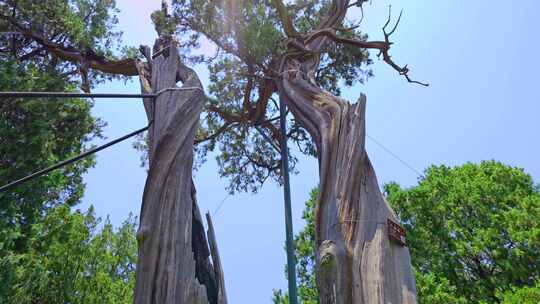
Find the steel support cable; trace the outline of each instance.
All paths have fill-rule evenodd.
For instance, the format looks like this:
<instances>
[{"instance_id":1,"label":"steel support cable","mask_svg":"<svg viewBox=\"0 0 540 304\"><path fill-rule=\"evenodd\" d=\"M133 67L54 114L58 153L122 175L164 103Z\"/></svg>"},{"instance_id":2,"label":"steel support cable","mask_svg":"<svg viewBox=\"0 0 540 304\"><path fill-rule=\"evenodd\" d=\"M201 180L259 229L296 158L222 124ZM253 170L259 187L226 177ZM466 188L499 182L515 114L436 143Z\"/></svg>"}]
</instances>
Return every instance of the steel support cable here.
<instances>
[{"instance_id":1,"label":"steel support cable","mask_svg":"<svg viewBox=\"0 0 540 304\"><path fill-rule=\"evenodd\" d=\"M0 98L68 98L155 98L163 93L171 91L185 91L198 90L203 91L202 87L183 87L179 88L169 88L163 89L155 93L139 94L117 93L83 93L61 92L0 92Z\"/></svg>"},{"instance_id":2,"label":"steel support cable","mask_svg":"<svg viewBox=\"0 0 540 304\"><path fill-rule=\"evenodd\" d=\"M390 155L396 159L406 167L413 172L419 177L423 177L423 175L420 171L416 169L411 165L407 162L401 158L395 153L393 152L388 148L376 139L368 134L365 135L378 146L381 148Z\"/></svg>"},{"instance_id":3,"label":"steel support cable","mask_svg":"<svg viewBox=\"0 0 540 304\"><path fill-rule=\"evenodd\" d=\"M179 88L165 88L155 93L147 94L104 93L80 93L58 92L0 92L0 98L7 98L11 97L20 98L103 98L152 98L153 100L163 93L171 91L178 91L199 90L204 93L204 90L200 87L183 87ZM149 125L98 147L92 149L72 158L60 162L52 166L36 172L0 187L0 193L25 182L49 173L50 172L67 165L75 162L134 136L148 130L153 121L150 121Z\"/></svg>"},{"instance_id":4,"label":"steel support cable","mask_svg":"<svg viewBox=\"0 0 540 304\"><path fill-rule=\"evenodd\" d=\"M67 165L73 163L102 150L136 135L145 131L148 130L149 126L145 127L130 133L126 135L111 141L105 144L89 150L79 155L69 159L60 162L54 165L42 170L33 173L27 176L12 182L0 187L0 193L5 191L11 188L33 179L44 175L50 173L50 172Z\"/></svg>"}]
</instances>

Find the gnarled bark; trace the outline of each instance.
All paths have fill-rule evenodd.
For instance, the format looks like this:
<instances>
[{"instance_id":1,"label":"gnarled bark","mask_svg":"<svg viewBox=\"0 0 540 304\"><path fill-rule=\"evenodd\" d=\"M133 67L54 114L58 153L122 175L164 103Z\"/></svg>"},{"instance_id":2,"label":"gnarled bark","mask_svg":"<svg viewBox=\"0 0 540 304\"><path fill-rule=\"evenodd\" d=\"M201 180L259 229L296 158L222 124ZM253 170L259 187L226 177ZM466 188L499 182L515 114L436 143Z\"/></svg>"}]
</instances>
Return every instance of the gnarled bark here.
<instances>
[{"instance_id":1,"label":"gnarled bark","mask_svg":"<svg viewBox=\"0 0 540 304\"><path fill-rule=\"evenodd\" d=\"M286 102L298 123L309 132L317 147L319 162L320 185L318 201L316 206L317 280L321 303L326 304L399 304L416 304L416 290L408 249L397 242L390 241L387 221L399 222L380 191L373 168L365 150L365 95L354 105L323 90L316 84L315 77L321 53L329 42L345 43L359 47L377 49L382 53L384 61L406 77L408 81L418 83L408 78L408 67L400 67L391 60L388 51L391 44L388 37L395 31L385 32L390 19L383 28L386 41L370 42L342 39L336 36L336 28L340 27L350 4L348 0L332 0L328 14L314 32L300 37L292 36L293 30L285 31L289 38L288 51L282 58L279 70L278 88L282 99ZM283 24L290 24L285 13L279 13ZM274 0L278 11L285 9L280 0Z\"/></svg>"},{"instance_id":2,"label":"gnarled bark","mask_svg":"<svg viewBox=\"0 0 540 304\"><path fill-rule=\"evenodd\" d=\"M208 226L208 231L207 231L209 242L211 254L213 262L216 280L216 284L218 288L217 301L218 304L227 304L227 300L225 287L224 282L224 275L223 271L220 257L217 245L213 223L210 215L207 211L206 215Z\"/></svg>"},{"instance_id":3,"label":"gnarled bark","mask_svg":"<svg viewBox=\"0 0 540 304\"><path fill-rule=\"evenodd\" d=\"M156 100L145 100L145 107L151 128L149 130L149 170L143 197L140 225L137 237L139 244L139 256L136 275L135 304L186 303L203 304L225 303L218 301L219 294L224 294L223 286L222 270L215 270L210 258L220 261L216 256L211 257L199 210L197 206L195 188L192 181L193 145L204 98L202 86L195 72L181 63L174 41L158 40L156 49L161 51L150 60L148 47L143 50L150 62L137 64L143 93L158 93ZM184 90L178 90L176 84L178 80L182 81ZM215 242L213 232L209 237Z\"/></svg>"},{"instance_id":4,"label":"gnarled bark","mask_svg":"<svg viewBox=\"0 0 540 304\"><path fill-rule=\"evenodd\" d=\"M393 241L388 237L387 220L398 221L379 189L375 173L365 150L365 98L363 94L356 104L351 104L320 89L302 73L285 73L281 85L282 98L286 99L296 119L306 127L317 144L319 157L320 173L320 186L318 202L316 210L317 268L317 279L321 303L359 304L416 303L416 294L414 277L412 272L408 249Z\"/></svg>"}]
</instances>

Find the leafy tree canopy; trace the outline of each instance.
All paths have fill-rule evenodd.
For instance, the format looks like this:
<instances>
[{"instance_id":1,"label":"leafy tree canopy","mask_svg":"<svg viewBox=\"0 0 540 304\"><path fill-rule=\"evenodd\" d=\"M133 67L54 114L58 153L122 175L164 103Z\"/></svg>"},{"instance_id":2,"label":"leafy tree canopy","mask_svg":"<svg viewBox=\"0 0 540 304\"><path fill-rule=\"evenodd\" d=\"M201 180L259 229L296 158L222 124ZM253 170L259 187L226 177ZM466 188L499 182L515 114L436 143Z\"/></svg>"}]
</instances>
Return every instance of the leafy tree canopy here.
<instances>
[{"instance_id":1,"label":"leafy tree canopy","mask_svg":"<svg viewBox=\"0 0 540 304\"><path fill-rule=\"evenodd\" d=\"M110 0L86 0L22 1L0 0L0 91L71 91L76 89L76 83L82 78L84 87L89 88L92 84L111 76L99 75L89 69L87 62L74 62L67 60L81 49L88 54L87 59L114 57L113 51L121 33L113 31L117 22L115 2ZM92 103L79 99L68 99L54 100L5 98L0 105L0 182L4 184L51 165L61 160L80 154L90 140L96 136L100 136L101 122L90 114ZM46 209L62 203L73 205L79 201L83 191L82 175L93 163L92 157L20 186L8 193L0 194L1 209L0 214L0 231L7 233L31 224L44 213Z\"/></svg>"},{"instance_id":2,"label":"leafy tree canopy","mask_svg":"<svg viewBox=\"0 0 540 304\"><path fill-rule=\"evenodd\" d=\"M479 164L468 163L460 167L434 166L427 168L425 178L420 180L419 185L408 189L403 189L393 182L385 186L389 201L399 215L408 233L407 237L411 252L413 265L420 273L433 273L446 280L456 288L458 294L464 296L468 303L496 302L496 290L505 291L512 287L532 286L540 276L540 193L538 185L534 184L532 178L521 169L510 167L496 161L486 161Z\"/></svg>"},{"instance_id":3,"label":"leafy tree canopy","mask_svg":"<svg viewBox=\"0 0 540 304\"><path fill-rule=\"evenodd\" d=\"M194 0L174 0L170 9L164 4L161 10L152 13L152 20L160 35L174 35L179 42L184 58L191 64L205 63L210 71L209 96L198 135L196 148L199 164L206 160L208 153L215 150L221 176L230 178L229 191L255 191L268 179L280 180L278 111L276 99L276 82L280 59L294 39L287 39L275 5L268 0L205 1ZM44 2L0 0L0 29L20 34L0 36L0 55L10 54L20 61L30 61L55 67L72 80L82 80L82 90L88 90L95 84L118 75L129 76L137 75L134 58L138 57L132 48L122 47L119 42L120 32L116 30L117 12L114 0L57 0ZM321 63L316 76L318 83L324 88L338 95L342 87L364 81L372 75L368 65L372 63L366 49L331 42L322 52ZM299 33L306 33L313 30L329 10L330 2L319 0L298 0L289 2L286 9ZM287 136L293 141L301 152L312 156L316 153L312 142L305 130L291 120ZM358 30L358 20L346 19L338 30L341 37L365 41L367 36ZM204 56L192 52L203 42L209 42L216 47L216 55ZM297 159L291 155L290 159L293 167ZM360 6L364 1L356 1Z\"/></svg>"},{"instance_id":4,"label":"leafy tree canopy","mask_svg":"<svg viewBox=\"0 0 540 304\"><path fill-rule=\"evenodd\" d=\"M132 218L115 232L107 221L99 234L96 227L100 221L91 214L72 213L69 209L80 202L84 189L82 174L95 163L93 158L86 159L20 185L0 194L0 303L75 303L128 303L131 296L133 270L136 251ZM73 91L81 77L86 87L107 78L90 71L85 63L72 64L65 56L76 54L76 48L83 48L92 60L113 56L111 48L120 34L111 32L114 22L114 1L0 1L0 31L20 33L0 36L0 91ZM4 98L0 104L0 184L5 184L80 153L88 147L90 140L101 135L102 121L91 116L92 103L81 99L63 99L55 100ZM54 51L46 50L46 45Z\"/></svg>"},{"instance_id":5,"label":"leafy tree canopy","mask_svg":"<svg viewBox=\"0 0 540 304\"><path fill-rule=\"evenodd\" d=\"M169 20L177 25L175 32L182 46L188 48L197 47L203 40L215 45L216 53L210 56L188 56L192 61L207 64L210 74L209 92L211 96L207 104L202 126L199 133L198 155L203 159L209 151L217 151L220 176L230 178L229 191L256 191L261 184L269 178L280 181L279 129L276 79L281 57L286 51L288 43L294 43L286 38L275 6L268 0L203 1L199 0L174 0ZM321 66L316 75L317 81L326 89L339 94L340 88L362 82L372 75L368 67L371 61L366 50L337 44L330 44L321 59ZM313 29L329 9L329 1L311 0L290 1L288 9L299 31L307 32ZM315 149L306 131L297 125L293 119L289 124L287 137L305 154L314 155ZM364 40L368 37L357 29L343 30L343 36ZM346 20L343 27L352 27L352 20ZM295 164L298 159L291 157L291 165Z\"/></svg>"},{"instance_id":6,"label":"leafy tree canopy","mask_svg":"<svg viewBox=\"0 0 540 304\"><path fill-rule=\"evenodd\" d=\"M135 267L137 256L137 245L135 237L135 218L131 217L115 230L107 219L98 233L100 219L95 217L92 208L87 213L71 212L67 204L51 209L42 221L36 223L31 226L27 250L22 253L11 251L4 252L0 258L0 303L36 303L36 299L41 303L132 303L132 294L134 285ZM5 245L0 238L0 247Z\"/></svg>"},{"instance_id":7,"label":"leafy tree canopy","mask_svg":"<svg viewBox=\"0 0 540 304\"><path fill-rule=\"evenodd\" d=\"M512 289L502 292L498 293L498 297L501 301L502 304L533 304L540 303L540 281L537 281L536 285L531 287L530 286L518 287L513 287Z\"/></svg>"},{"instance_id":8,"label":"leafy tree canopy","mask_svg":"<svg viewBox=\"0 0 540 304\"><path fill-rule=\"evenodd\" d=\"M0 194L0 303L34 303L39 299L40 303L130 303L136 256L135 227L133 217L115 231L107 220L100 231L96 230L100 221L90 211L85 214L70 212L71 208L80 202L84 189L82 174L95 163L93 158L86 159L20 185ZM2 99L0 106L0 184L5 184L65 159L78 155L87 147L90 140L100 134L102 123L90 114L92 103L79 99L45 100L42 99ZM73 84L54 67L32 62L22 62L9 58L0 63L0 90L37 91L61 91L74 89Z\"/></svg>"},{"instance_id":9,"label":"leafy tree canopy","mask_svg":"<svg viewBox=\"0 0 540 304\"><path fill-rule=\"evenodd\" d=\"M102 123L90 115L91 103L78 99L67 99L46 101L39 99L6 99L0 103L0 183L3 185L68 158L80 154L92 138L99 135ZM0 234L28 229L28 227L41 217L48 208L61 204L74 205L80 201L84 187L81 176L94 162L92 157L55 171L48 175L28 182L0 194ZM37 65L33 63L22 64L14 60L0 62L0 91L16 90L21 91L61 91L72 86L56 69ZM16 246L23 246L24 237L19 238L12 234Z\"/></svg>"},{"instance_id":10,"label":"leafy tree canopy","mask_svg":"<svg viewBox=\"0 0 540 304\"><path fill-rule=\"evenodd\" d=\"M116 5L114 0L50 0L46 1L18 0L0 0L0 32L15 33L0 35L0 58L7 57L17 61L21 64L32 62L39 66L50 66L69 79L82 81L82 87L86 92L97 83L113 78L114 75L102 73L92 69L96 61L113 60L120 56L134 57L133 49L121 46L120 39L122 33L115 28L118 22Z\"/></svg>"},{"instance_id":11,"label":"leafy tree canopy","mask_svg":"<svg viewBox=\"0 0 540 304\"><path fill-rule=\"evenodd\" d=\"M449 303L455 304L470 303L503 303L507 304L522 303L539 303L540 285L540 189L522 169L511 167L495 161L485 161L478 164L468 163L460 167L432 166L425 171L425 177L420 179L418 185L405 189L393 182L384 186L389 201L400 217L407 234L407 241L415 268L417 288L420 303L428 304ZM300 303L318 303L314 272L315 262L315 249L313 212L317 194L315 189L307 202L303 217L306 221L306 226L296 237L297 277ZM274 290L274 303L287 303L287 294Z\"/></svg>"}]
</instances>

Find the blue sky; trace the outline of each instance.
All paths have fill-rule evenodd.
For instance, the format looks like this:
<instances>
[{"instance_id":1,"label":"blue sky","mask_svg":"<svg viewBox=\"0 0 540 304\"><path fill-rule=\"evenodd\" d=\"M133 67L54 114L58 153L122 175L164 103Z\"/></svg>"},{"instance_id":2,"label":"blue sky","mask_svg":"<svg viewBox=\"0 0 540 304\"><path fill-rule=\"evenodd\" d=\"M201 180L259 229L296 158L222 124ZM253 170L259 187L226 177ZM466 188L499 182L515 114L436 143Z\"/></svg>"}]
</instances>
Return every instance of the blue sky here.
<instances>
[{"instance_id":1,"label":"blue sky","mask_svg":"<svg viewBox=\"0 0 540 304\"><path fill-rule=\"evenodd\" d=\"M393 38L394 43L391 52L396 63L410 65L412 77L432 84L429 88L409 84L386 65L375 58L374 77L365 84L344 90L345 97L354 102L362 91L367 94L367 133L420 171L432 164L460 165L467 161L478 162L482 160L494 159L523 168L540 182L540 134L540 94L538 82L540 67L538 34L540 2L531 0L508 2L451 0L375 1L365 9L363 28L373 40L382 39L381 27L386 20L388 4L392 4L394 13L404 10L402 21ZM225 182L218 177L215 161L211 158L196 174L195 178L201 210L213 213L221 202L226 199L214 219L225 272L227 292L231 303L270 303L272 288L286 288L285 276L284 227L282 192L277 185L268 182L258 194L240 194L230 198L225 192ZM101 152L97 157L97 164L85 177L87 188L82 210L93 204L99 216L109 216L114 224L120 224L130 212L138 215L146 173L140 166L139 153L126 142ZM117 0L120 13L120 29L124 31L124 43L129 45L152 44L155 37L148 15L159 6L159 0ZM104 132L110 139L126 134L147 124L141 103L130 101L111 103L97 101L93 113L108 123ZM415 184L418 175L368 139L367 148L381 184L394 180L406 186ZM297 232L302 226L301 213L309 192L318 182L316 160L300 157L299 173L291 178L294 227ZM139 92L138 81L109 83L99 87L95 92ZM207 85L207 73L203 67L197 67L201 77ZM356 10L351 16L360 14Z\"/></svg>"}]
</instances>

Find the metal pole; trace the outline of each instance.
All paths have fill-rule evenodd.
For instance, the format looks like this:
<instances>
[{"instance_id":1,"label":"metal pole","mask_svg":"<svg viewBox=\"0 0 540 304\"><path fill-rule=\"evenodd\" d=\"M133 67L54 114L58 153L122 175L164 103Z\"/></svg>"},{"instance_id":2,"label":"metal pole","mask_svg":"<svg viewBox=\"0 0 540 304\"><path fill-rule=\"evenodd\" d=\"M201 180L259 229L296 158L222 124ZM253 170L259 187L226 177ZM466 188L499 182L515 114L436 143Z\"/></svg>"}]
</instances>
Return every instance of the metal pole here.
<instances>
[{"instance_id":1,"label":"metal pole","mask_svg":"<svg viewBox=\"0 0 540 304\"><path fill-rule=\"evenodd\" d=\"M129 138L145 131L148 129L148 126L141 129L135 131L124 136L109 142L103 145L90 150L83 153L77 156L60 162L48 168L39 171L20 179L0 187L0 193L3 192L12 187L14 187L29 180L33 179L46 174L54 170L69 164L77 161L102 150L106 148Z\"/></svg>"},{"instance_id":2,"label":"metal pole","mask_svg":"<svg viewBox=\"0 0 540 304\"><path fill-rule=\"evenodd\" d=\"M284 187L285 222L286 230L286 241L287 263L289 302L291 304L298 304L296 278L296 268L295 270L296 263L294 253L294 246L292 222L291 200L290 189L288 155L286 125L286 107L282 98L280 98L280 114L281 142L281 154L282 172Z\"/></svg>"}]
</instances>

